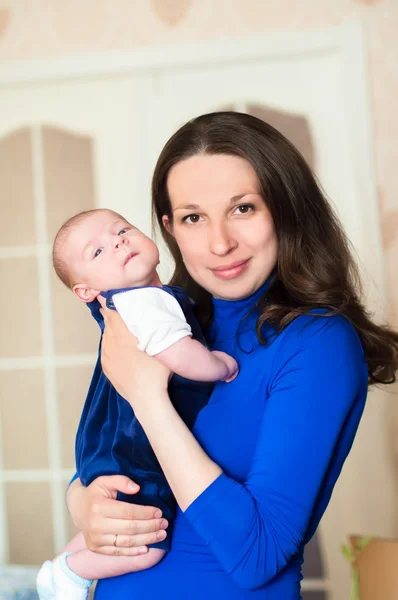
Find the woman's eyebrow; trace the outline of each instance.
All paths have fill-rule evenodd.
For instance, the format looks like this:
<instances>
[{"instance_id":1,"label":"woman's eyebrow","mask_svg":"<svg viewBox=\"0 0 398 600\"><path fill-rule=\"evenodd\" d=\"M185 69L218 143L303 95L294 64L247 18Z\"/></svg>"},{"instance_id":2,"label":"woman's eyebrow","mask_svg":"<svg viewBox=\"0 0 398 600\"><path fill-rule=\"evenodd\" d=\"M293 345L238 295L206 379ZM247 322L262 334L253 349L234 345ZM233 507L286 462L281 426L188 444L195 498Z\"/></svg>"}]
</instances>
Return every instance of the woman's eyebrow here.
<instances>
[{"instance_id":1,"label":"woman's eyebrow","mask_svg":"<svg viewBox=\"0 0 398 600\"><path fill-rule=\"evenodd\" d=\"M232 197L230 200L230 204L234 204L234 203L239 201L244 197L253 193L249 192L245 192L247 193L237 195Z\"/></svg>"},{"instance_id":2,"label":"woman's eyebrow","mask_svg":"<svg viewBox=\"0 0 398 600\"><path fill-rule=\"evenodd\" d=\"M197 210L201 207L200 206L192 203L193 204L182 205L178 206L171 211L174 212L177 210ZM245 193L233 196L228 203L233 204L239 201L246 196L249 195L257 194L257 192L245 192Z\"/></svg>"},{"instance_id":3,"label":"woman's eyebrow","mask_svg":"<svg viewBox=\"0 0 398 600\"><path fill-rule=\"evenodd\" d=\"M199 205L195 204L186 204L188 205L184 205L178 206L171 211L174 212L177 210L196 210L200 208Z\"/></svg>"}]
</instances>

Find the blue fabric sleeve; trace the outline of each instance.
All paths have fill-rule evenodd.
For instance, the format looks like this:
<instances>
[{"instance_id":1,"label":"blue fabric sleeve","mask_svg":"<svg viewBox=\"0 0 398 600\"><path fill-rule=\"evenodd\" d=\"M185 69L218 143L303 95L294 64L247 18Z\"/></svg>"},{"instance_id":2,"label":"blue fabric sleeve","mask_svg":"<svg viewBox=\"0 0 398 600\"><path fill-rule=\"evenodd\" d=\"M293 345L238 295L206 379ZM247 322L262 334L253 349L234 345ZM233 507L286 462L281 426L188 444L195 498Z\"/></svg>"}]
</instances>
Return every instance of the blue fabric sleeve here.
<instances>
[{"instance_id":1,"label":"blue fabric sleeve","mask_svg":"<svg viewBox=\"0 0 398 600\"><path fill-rule=\"evenodd\" d=\"M223 473L189 506L185 513L187 519L210 547L224 569L241 588L255 589L272 580L301 548L309 526L321 487L328 480L331 461L341 451L336 449L352 411L358 411L346 440L345 455L349 451L363 407L367 383L367 370L361 345L353 328L342 317L312 320L300 334L288 334L275 355L270 386L256 448L249 473L245 482L239 483ZM337 461L339 472L345 456ZM338 472L332 475L332 488ZM244 445L244 438L236 441Z\"/></svg>"}]
</instances>

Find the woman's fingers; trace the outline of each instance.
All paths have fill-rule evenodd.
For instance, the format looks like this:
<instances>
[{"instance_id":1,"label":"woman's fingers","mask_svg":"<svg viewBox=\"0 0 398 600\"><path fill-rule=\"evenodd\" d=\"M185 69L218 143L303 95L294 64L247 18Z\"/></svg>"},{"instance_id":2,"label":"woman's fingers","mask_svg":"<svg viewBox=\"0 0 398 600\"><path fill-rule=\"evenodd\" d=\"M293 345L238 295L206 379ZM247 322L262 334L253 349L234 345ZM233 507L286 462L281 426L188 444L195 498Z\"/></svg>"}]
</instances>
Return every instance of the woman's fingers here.
<instances>
[{"instance_id":1,"label":"woman's fingers","mask_svg":"<svg viewBox=\"0 0 398 600\"><path fill-rule=\"evenodd\" d=\"M107 547L113 546L113 547L126 549L133 548L137 548L158 542L164 540L167 536L166 531L162 530L154 533L130 536L126 535L118 535L116 539L116 547L114 544L115 539L115 535L110 535L106 537L105 543Z\"/></svg>"},{"instance_id":2,"label":"woman's fingers","mask_svg":"<svg viewBox=\"0 0 398 600\"><path fill-rule=\"evenodd\" d=\"M103 308L106 307L106 300L100 293L97 297L97 300Z\"/></svg>"},{"instance_id":3,"label":"woman's fingers","mask_svg":"<svg viewBox=\"0 0 398 600\"><path fill-rule=\"evenodd\" d=\"M117 534L113 533L99 536L98 539L94 536L87 541L87 546L89 550L113 556L133 556L147 552L147 546L164 540L167 536L166 530L155 531L155 532L136 535L131 535Z\"/></svg>"},{"instance_id":4,"label":"woman's fingers","mask_svg":"<svg viewBox=\"0 0 398 600\"><path fill-rule=\"evenodd\" d=\"M97 478L90 484L89 489L101 494L108 498L112 498L116 499L117 495L117 492L121 492L132 495L132 496L138 492L140 488L137 484L126 476L120 475L113 475L111 476L101 476Z\"/></svg>"},{"instance_id":5,"label":"woman's fingers","mask_svg":"<svg viewBox=\"0 0 398 600\"><path fill-rule=\"evenodd\" d=\"M80 481L71 484L69 493L73 500L69 505L77 509L73 511L75 521L84 534L87 546L92 551L113 556L133 556L147 552L147 545L162 541L166 536L167 520L161 517L161 509L151 506L145 506L116 500L117 492L121 490L133 496L140 488L126 476L104 476L96 479L86 488L81 485Z\"/></svg>"},{"instance_id":6,"label":"woman's fingers","mask_svg":"<svg viewBox=\"0 0 398 600\"><path fill-rule=\"evenodd\" d=\"M114 534L138 537L143 534L146 535L159 532L165 530L168 525L167 519L134 520L130 521L126 520L111 519L107 518L103 524L103 533L116 535ZM140 542L135 542L134 545L139 545ZM149 541L144 543L150 543Z\"/></svg>"},{"instance_id":7,"label":"woman's fingers","mask_svg":"<svg viewBox=\"0 0 398 600\"><path fill-rule=\"evenodd\" d=\"M106 499L100 498L98 503L93 505L92 508L93 513L100 514L105 518L120 520L132 521L134 520L146 522L152 520L157 523L161 521L161 512L159 508L148 506L144 506L136 504L124 502L116 502L112 499Z\"/></svg>"},{"instance_id":8,"label":"woman's fingers","mask_svg":"<svg viewBox=\"0 0 398 600\"><path fill-rule=\"evenodd\" d=\"M106 546L99 548L92 547L91 549L88 545L88 549L94 552L98 552L105 555L112 556L126 556L126 557L139 555L144 554L149 551L146 546L138 547L123 548L111 546Z\"/></svg>"},{"instance_id":9,"label":"woman's fingers","mask_svg":"<svg viewBox=\"0 0 398 600\"><path fill-rule=\"evenodd\" d=\"M104 319L105 326L105 330L104 335L107 334L107 336L111 335L117 337L121 337L128 336L135 340L136 345L138 343L136 339L128 330L126 325L121 317L117 311L109 309L104 306L100 311Z\"/></svg>"}]
</instances>

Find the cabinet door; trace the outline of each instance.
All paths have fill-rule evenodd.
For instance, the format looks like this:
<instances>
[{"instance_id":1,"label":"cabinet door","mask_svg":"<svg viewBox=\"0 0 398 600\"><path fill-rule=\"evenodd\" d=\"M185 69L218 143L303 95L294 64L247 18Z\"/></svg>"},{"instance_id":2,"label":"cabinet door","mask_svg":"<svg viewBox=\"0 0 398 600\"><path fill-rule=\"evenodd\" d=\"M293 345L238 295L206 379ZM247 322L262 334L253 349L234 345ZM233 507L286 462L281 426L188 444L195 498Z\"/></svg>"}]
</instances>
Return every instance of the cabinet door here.
<instances>
[{"instance_id":1,"label":"cabinet door","mask_svg":"<svg viewBox=\"0 0 398 600\"><path fill-rule=\"evenodd\" d=\"M93 156L93 173L95 188L96 206L111 206L116 210L127 210L129 217L135 219L138 227L148 230L150 209L147 202L143 202L143 191L142 184L143 152L146 137L145 98L148 93L148 76L132 75L121 76L112 75L99 77L72 78L46 83L33 83L2 87L0 98L0 136L4 137L22 128L39 128L45 126L87 138L92 142Z\"/></svg>"}]
</instances>

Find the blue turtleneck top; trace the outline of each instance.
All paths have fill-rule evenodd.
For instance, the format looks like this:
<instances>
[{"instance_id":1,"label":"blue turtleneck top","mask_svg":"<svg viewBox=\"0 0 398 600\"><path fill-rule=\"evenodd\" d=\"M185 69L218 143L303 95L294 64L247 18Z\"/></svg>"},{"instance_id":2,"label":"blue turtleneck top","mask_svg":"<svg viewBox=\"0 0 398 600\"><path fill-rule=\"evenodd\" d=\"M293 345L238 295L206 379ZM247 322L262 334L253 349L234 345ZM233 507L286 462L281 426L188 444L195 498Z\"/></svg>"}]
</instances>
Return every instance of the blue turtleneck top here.
<instances>
[{"instance_id":1,"label":"blue turtleneck top","mask_svg":"<svg viewBox=\"0 0 398 600\"><path fill-rule=\"evenodd\" d=\"M265 284L253 296L239 301L214 300L214 322L209 336L213 349L221 350L235 357L241 367L238 377L231 383L217 383L209 401L199 414L192 432L207 454L224 472L183 512L179 509L174 523L171 550L159 564L148 570L100 581L97 586L95 600L163 597L178 600L229 599L300 600L301 567L304 547L314 533L328 503L334 486L353 441L363 410L367 392L368 372L362 347L354 328L341 316L326 317L323 311L297 318L278 335L265 325L262 332L269 340L268 344L260 344L254 329L259 314L254 304L266 290Z\"/></svg>"}]
</instances>

